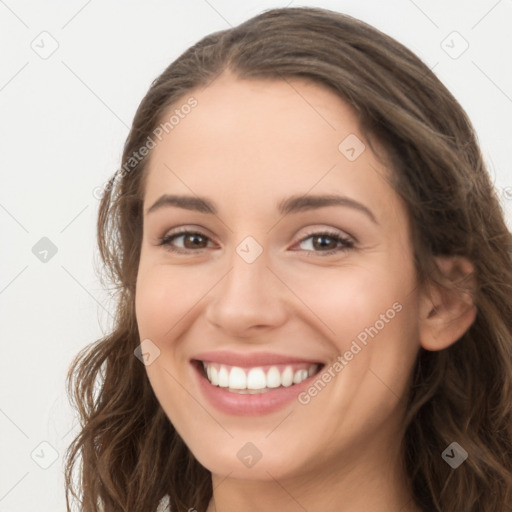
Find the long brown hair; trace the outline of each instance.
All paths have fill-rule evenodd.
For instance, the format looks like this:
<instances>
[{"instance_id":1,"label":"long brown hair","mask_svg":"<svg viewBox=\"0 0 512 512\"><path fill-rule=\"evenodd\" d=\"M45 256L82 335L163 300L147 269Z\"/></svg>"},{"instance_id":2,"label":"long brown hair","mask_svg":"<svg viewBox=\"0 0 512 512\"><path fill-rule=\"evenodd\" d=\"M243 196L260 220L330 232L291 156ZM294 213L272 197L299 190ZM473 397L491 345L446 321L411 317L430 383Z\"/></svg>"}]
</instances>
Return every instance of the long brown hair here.
<instances>
[{"instance_id":1,"label":"long brown hair","mask_svg":"<svg viewBox=\"0 0 512 512\"><path fill-rule=\"evenodd\" d=\"M120 169L113 175L101 199L98 221L98 242L107 277L117 291L117 309L112 333L81 350L71 365L67 378L68 392L81 420L81 430L68 449L66 463L66 502L70 511L70 495L80 500L82 512L154 512L161 498L168 494L173 512L205 511L212 495L211 473L198 463L171 424L154 395L143 364L133 355L139 340L134 303L142 233L142 206L148 157L132 160L171 108L227 70L240 78L284 80L297 76L328 87L357 110L361 128L374 151L381 147L392 174L392 185L407 206L411 222L416 266L420 284L445 283L433 257L459 255L474 263L476 318L469 330L447 349L432 352L419 348L408 400L403 451L404 463L415 502L424 511L506 512L512 509L512 235L507 228L497 194L491 182L470 120L453 96L420 59L396 41L363 22L346 15L318 8L271 9L233 28L209 35L183 53L154 81L139 106L125 145ZM455 470L440 455L454 440L468 452L468 458ZM80 456L82 460L77 493L73 481L74 468Z\"/></svg>"}]
</instances>

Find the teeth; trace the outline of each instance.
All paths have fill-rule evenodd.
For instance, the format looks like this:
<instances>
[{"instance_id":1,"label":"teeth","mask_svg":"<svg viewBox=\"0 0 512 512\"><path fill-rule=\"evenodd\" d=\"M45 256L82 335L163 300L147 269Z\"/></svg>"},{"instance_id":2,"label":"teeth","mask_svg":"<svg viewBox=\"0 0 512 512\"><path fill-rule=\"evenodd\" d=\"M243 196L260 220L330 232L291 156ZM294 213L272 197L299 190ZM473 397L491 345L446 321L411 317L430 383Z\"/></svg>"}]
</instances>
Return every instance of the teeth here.
<instances>
[{"instance_id":1,"label":"teeth","mask_svg":"<svg viewBox=\"0 0 512 512\"><path fill-rule=\"evenodd\" d=\"M221 387L229 387L229 375L227 370L225 366L221 366L218 375L218 386Z\"/></svg>"},{"instance_id":2,"label":"teeth","mask_svg":"<svg viewBox=\"0 0 512 512\"><path fill-rule=\"evenodd\" d=\"M228 388L230 391L250 394L269 391L276 388L283 387L287 387L300 383L315 374L318 370L318 364L313 364L308 367L294 370L291 365L286 365L282 371L276 366L267 367L267 372L261 367L255 367L248 370L234 366L229 366L203 362L203 368L205 369L206 375L211 384L224 388Z\"/></svg>"},{"instance_id":3,"label":"teeth","mask_svg":"<svg viewBox=\"0 0 512 512\"><path fill-rule=\"evenodd\" d=\"M297 370L294 375L293 382L295 384L297 384L308 378L309 374L307 369L300 369L302 370Z\"/></svg>"},{"instance_id":4,"label":"teeth","mask_svg":"<svg viewBox=\"0 0 512 512\"><path fill-rule=\"evenodd\" d=\"M287 387L291 386L293 382L293 377L294 377L292 368L289 366L287 366L281 376L281 382L282 386Z\"/></svg>"},{"instance_id":5,"label":"teeth","mask_svg":"<svg viewBox=\"0 0 512 512\"><path fill-rule=\"evenodd\" d=\"M281 384L281 376L279 371L277 367L273 366L268 370L267 375L267 387L272 388L276 388L280 386Z\"/></svg>"},{"instance_id":6,"label":"teeth","mask_svg":"<svg viewBox=\"0 0 512 512\"><path fill-rule=\"evenodd\" d=\"M210 372L209 381L214 385L219 385L219 380L218 371L216 367L212 366L209 367Z\"/></svg>"},{"instance_id":7,"label":"teeth","mask_svg":"<svg viewBox=\"0 0 512 512\"><path fill-rule=\"evenodd\" d=\"M234 389L247 389L246 383L247 379L244 370L238 367L232 367L229 376L229 388Z\"/></svg>"},{"instance_id":8,"label":"teeth","mask_svg":"<svg viewBox=\"0 0 512 512\"><path fill-rule=\"evenodd\" d=\"M266 387L266 376L264 372L261 368L253 368L248 372L247 383L247 389L252 390L257 390L262 389Z\"/></svg>"}]
</instances>

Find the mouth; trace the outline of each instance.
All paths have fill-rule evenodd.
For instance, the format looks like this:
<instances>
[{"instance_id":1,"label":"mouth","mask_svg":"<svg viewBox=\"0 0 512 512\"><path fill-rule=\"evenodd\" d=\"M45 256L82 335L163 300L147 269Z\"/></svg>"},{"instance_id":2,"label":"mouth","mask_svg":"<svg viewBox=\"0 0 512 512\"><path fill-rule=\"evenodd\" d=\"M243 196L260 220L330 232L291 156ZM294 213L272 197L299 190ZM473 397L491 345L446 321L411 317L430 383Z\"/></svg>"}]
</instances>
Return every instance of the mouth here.
<instances>
[{"instance_id":1,"label":"mouth","mask_svg":"<svg viewBox=\"0 0 512 512\"><path fill-rule=\"evenodd\" d=\"M277 391L284 388L291 388L320 373L325 364L320 362L294 362L279 364L244 367L203 360L191 360L197 370L211 385L232 393L243 394L260 394Z\"/></svg>"}]
</instances>

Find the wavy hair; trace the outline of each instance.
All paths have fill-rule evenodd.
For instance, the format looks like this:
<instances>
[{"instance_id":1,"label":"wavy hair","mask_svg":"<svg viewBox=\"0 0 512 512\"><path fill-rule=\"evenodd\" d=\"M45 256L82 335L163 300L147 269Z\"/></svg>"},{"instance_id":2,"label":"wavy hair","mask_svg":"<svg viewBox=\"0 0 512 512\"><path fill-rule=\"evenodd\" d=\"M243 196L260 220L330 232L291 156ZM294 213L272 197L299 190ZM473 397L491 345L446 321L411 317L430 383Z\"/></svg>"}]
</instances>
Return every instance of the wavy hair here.
<instances>
[{"instance_id":1,"label":"wavy hair","mask_svg":"<svg viewBox=\"0 0 512 512\"><path fill-rule=\"evenodd\" d=\"M420 348L413 370L412 385L408 394L403 445L403 463L415 503L424 512L503 512L512 510L512 236L507 227L496 190L488 174L473 126L459 103L434 74L413 52L373 27L350 16L319 8L283 8L268 10L231 29L212 33L185 51L154 80L136 112L124 149L120 169L111 177L101 199L96 232L105 277L115 291L116 311L111 333L84 348L71 363L66 382L70 399L80 418L81 429L66 452L65 476L67 512L72 498L79 500L82 512L154 512L162 498L168 496L172 512L205 511L212 496L211 473L196 460L174 428L155 397L143 366L133 353L140 342L135 313L135 286L141 246L144 183L149 155L133 160L169 111L195 90L206 86L227 70L239 79L285 80L300 77L329 88L357 111L361 129L373 150L390 165L392 187L405 202L410 220L418 279L421 286L433 283L452 287L435 263L435 256L463 256L473 263L475 284L472 293L478 316L460 340L443 350L433 352ZM453 470L440 455L455 440L470 454L464 463ZM72 481L77 462L81 464L77 483Z\"/></svg>"}]
</instances>

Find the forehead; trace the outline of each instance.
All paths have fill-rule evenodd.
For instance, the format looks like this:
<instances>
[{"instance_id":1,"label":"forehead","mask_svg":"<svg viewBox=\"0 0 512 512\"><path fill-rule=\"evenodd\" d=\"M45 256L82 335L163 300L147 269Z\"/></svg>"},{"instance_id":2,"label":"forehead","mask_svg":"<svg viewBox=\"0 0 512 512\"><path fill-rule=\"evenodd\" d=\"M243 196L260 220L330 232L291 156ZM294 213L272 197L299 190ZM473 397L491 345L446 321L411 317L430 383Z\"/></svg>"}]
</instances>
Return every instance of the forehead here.
<instances>
[{"instance_id":1,"label":"forehead","mask_svg":"<svg viewBox=\"0 0 512 512\"><path fill-rule=\"evenodd\" d=\"M314 82L293 78L274 80L241 79L229 74L223 74L207 87L193 91L187 97L194 96L199 104L167 136L169 144L175 146L182 143L184 138L189 138L191 129L196 133L195 144L211 150L216 146L220 153L227 145L233 154L235 144L241 152L258 153L263 142L266 150L293 147L293 155L313 153L299 143L305 139L315 145L315 156L320 159L322 155L337 155L338 149L336 142L341 136L360 132L357 114L352 108L330 89ZM173 108L186 102L185 96ZM189 143L183 150L192 149ZM218 147L219 142L227 143Z\"/></svg>"},{"instance_id":2,"label":"forehead","mask_svg":"<svg viewBox=\"0 0 512 512\"><path fill-rule=\"evenodd\" d=\"M281 80L242 80L225 73L205 88L192 91L172 106L171 113L193 96L197 101L197 106L189 111L158 143L151 153L145 192L145 204L152 202L164 193L180 193L230 199L231 204L239 200L249 206L275 208L275 203L283 197L296 194L317 193L337 193L361 199L368 195L376 208L390 209L390 201L398 199L384 178L388 172L372 153L359 127L359 121L354 109L327 87L302 79L288 78Z\"/></svg>"}]
</instances>

